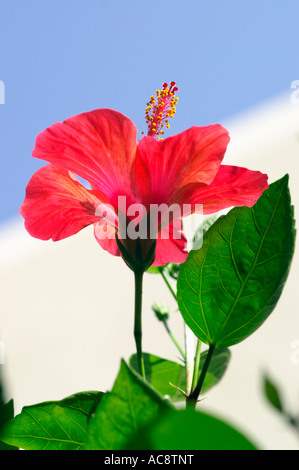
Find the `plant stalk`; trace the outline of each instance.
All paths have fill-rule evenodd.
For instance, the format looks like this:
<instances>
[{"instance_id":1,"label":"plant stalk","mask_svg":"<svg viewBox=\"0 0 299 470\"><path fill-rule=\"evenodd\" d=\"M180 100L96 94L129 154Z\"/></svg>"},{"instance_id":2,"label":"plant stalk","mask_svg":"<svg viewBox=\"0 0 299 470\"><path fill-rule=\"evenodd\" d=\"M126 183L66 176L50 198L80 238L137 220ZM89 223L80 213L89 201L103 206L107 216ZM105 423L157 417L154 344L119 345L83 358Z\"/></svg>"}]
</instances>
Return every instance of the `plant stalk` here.
<instances>
[{"instance_id":1,"label":"plant stalk","mask_svg":"<svg viewBox=\"0 0 299 470\"><path fill-rule=\"evenodd\" d=\"M194 370L194 339L195 337L192 331L188 326L187 324L184 325L185 331L185 362L186 384L186 393L188 397L191 392L192 392L192 381Z\"/></svg>"},{"instance_id":2,"label":"plant stalk","mask_svg":"<svg viewBox=\"0 0 299 470\"><path fill-rule=\"evenodd\" d=\"M166 320L163 320L163 324L164 324L166 330L174 344L177 348L181 355L184 360L185 358L185 353L176 339L172 333L170 329Z\"/></svg>"},{"instance_id":3,"label":"plant stalk","mask_svg":"<svg viewBox=\"0 0 299 470\"><path fill-rule=\"evenodd\" d=\"M215 350L215 346L210 344L209 348L208 353L206 358L197 384L195 388L186 399L187 403L187 407L191 407L195 409L198 398L201 392L202 386L208 370L213 354Z\"/></svg>"},{"instance_id":4,"label":"plant stalk","mask_svg":"<svg viewBox=\"0 0 299 470\"><path fill-rule=\"evenodd\" d=\"M136 346L137 353L138 369L141 376L145 379L145 373L143 356L142 349L142 295L143 271L134 271L135 285L135 306L134 329L134 335Z\"/></svg>"},{"instance_id":5,"label":"plant stalk","mask_svg":"<svg viewBox=\"0 0 299 470\"><path fill-rule=\"evenodd\" d=\"M161 267L159 267L160 274L161 274L164 280L172 295L175 300L177 301L177 297L175 292L172 286L164 272L163 268Z\"/></svg>"},{"instance_id":6,"label":"plant stalk","mask_svg":"<svg viewBox=\"0 0 299 470\"><path fill-rule=\"evenodd\" d=\"M199 370L200 360L201 346L201 342L198 338L196 348L194 363L193 379L192 382L192 390L194 390L199 379Z\"/></svg>"}]
</instances>

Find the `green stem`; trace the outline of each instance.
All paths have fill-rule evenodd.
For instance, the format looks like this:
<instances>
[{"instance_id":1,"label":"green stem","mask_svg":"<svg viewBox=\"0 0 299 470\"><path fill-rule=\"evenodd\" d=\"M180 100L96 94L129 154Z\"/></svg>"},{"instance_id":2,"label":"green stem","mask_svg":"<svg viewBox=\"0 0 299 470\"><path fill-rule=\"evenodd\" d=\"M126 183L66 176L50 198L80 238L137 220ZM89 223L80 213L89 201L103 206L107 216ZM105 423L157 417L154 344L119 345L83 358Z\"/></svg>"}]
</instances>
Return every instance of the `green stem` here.
<instances>
[{"instance_id":1,"label":"green stem","mask_svg":"<svg viewBox=\"0 0 299 470\"><path fill-rule=\"evenodd\" d=\"M145 379L145 373L143 357L142 350L142 293L143 271L134 271L135 281L135 313L134 330L134 334L137 352L138 369L141 376Z\"/></svg>"},{"instance_id":2,"label":"green stem","mask_svg":"<svg viewBox=\"0 0 299 470\"><path fill-rule=\"evenodd\" d=\"M199 379L199 369L200 361L201 345L201 341L199 340L197 340L197 344L196 349L194 363L194 368L192 384L192 390L194 390Z\"/></svg>"},{"instance_id":3,"label":"green stem","mask_svg":"<svg viewBox=\"0 0 299 470\"><path fill-rule=\"evenodd\" d=\"M174 336L169 328L169 327L166 320L163 320L163 323L167 332L175 345L179 351L182 357L185 358L185 354L183 350L178 342Z\"/></svg>"},{"instance_id":4,"label":"green stem","mask_svg":"<svg viewBox=\"0 0 299 470\"><path fill-rule=\"evenodd\" d=\"M209 348L208 353L205 360L198 382L195 388L187 398L187 407L191 407L195 409L197 401L201 391L210 363L215 349L215 345L210 345Z\"/></svg>"},{"instance_id":5,"label":"green stem","mask_svg":"<svg viewBox=\"0 0 299 470\"><path fill-rule=\"evenodd\" d=\"M194 334L187 324L184 325L185 339L185 363L186 385L186 395L189 396L189 395L192 391L192 382L194 370L194 338L195 338Z\"/></svg>"},{"instance_id":6,"label":"green stem","mask_svg":"<svg viewBox=\"0 0 299 470\"><path fill-rule=\"evenodd\" d=\"M159 270L163 278L171 293L175 300L177 301L177 297L175 292L172 286L167 278L167 276L166 276L162 267L159 267Z\"/></svg>"}]
</instances>

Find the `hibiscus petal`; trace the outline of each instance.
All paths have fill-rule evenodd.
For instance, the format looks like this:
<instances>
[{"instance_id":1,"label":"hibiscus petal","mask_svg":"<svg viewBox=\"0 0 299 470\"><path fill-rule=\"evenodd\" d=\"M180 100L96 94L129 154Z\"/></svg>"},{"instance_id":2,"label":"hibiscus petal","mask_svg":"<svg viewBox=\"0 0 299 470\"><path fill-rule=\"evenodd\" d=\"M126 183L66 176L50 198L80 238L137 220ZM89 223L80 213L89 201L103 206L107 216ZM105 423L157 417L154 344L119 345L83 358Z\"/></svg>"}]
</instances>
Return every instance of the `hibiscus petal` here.
<instances>
[{"instance_id":1,"label":"hibiscus petal","mask_svg":"<svg viewBox=\"0 0 299 470\"><path fill-rule=\"evenodd\" d=\"M116 231L114 226L106 220L101 220L94 225L94 235L96 239L102 248L106 251L115 256L120 256L121 254L117 244L115 235Z\"/></svg>"},{"instance_id":2,"label":"hibiscus petal","mask_svg":"<svg viewBox=\"0 0 299 470\"><path fill-rule=\"evenodd\" d=\"M155 253L155 258L153 266L162 266L170 262L177 263L183 263L186 259L188 255L187 248L187 239L182 231L179 232L173 228L173 223L167 227L163 228L159 233L157 240L156 248ZM181 228L181 221L176 221L175 224L177 226L178 222Z\"/></svg>"},{"instance_id":3,"label":"hibiscus petal","mask_svg":"<svg viewBox=\"0 0 299 470\"><path fill-rule=\"evenodd\" d=\"M182 187L195 183L200 183L209 184L215 177L225 153L229 140L229 136L227 130L217 124L204 127L193 127L181 133L161 141L159 141L152 137L143 137L138 144L138 148L142 158L148 168L152 182L152 203L171 203L176 201L176 197L180 192Z\"/></svg>"},{"instance_id":4,"label":"hibiscus petal","mask_svg":"<svg viewBox=\"0 0 299 470\"><path fill-rule=\"evenodd\" d=\"M135 202L142 203L148 211L150 206L152 196L151 177L149 170L147 167L140 154L138 147L137 146L136 156L132 165L131 172L131 177L132 185L134 189L134 194L136 198Z\"/></svg>"},{"instance_id":5,"label":"hibiscus petal","mask_svg":"<svg viewBox=\"0 0 299 470\"><path fill-rule=\"evenodd\" d=\"M267 180L268 176L258 171L252 171L241 167L222 165L219 170L215 178L211 184L194 190L192 195L188 203L192 204L203 204L203 214L208 214L216 212L226 208L238 206L252 207L262 194L264 190L268 188Z\"/></svg>"},{"instance_id":6,"label":"hibiscus petal","mask_svg":"<svg viewBox=\"0 0 299 470\"><path fill-rule=\"evenodd\" d=\"M132 192L130 174L136 151L136 128L132 121L120 113L109 109L99 109L74 116L61 123L56 123L42 132L38 135L32 155L37 158L56 164L75 173L89 182L93 188L99 190L105 194L113 204L117 204L116 198L118 194L128 195Z\"/></svg>"},{"instance_id":7,"label":"hibiscus petal","mask_svg":"<svg viewBox=\"0 0 299 470\"><path fill-rule=\"evenodd\" d=\"M25 218L25 227L29 234L36 238L44 240L52 239L54 241L60 240L75 234L85 227L100 220L103 215L103 208L107 206L112 224L112 217L113 207L108 203L110 202L104 195L97 191L88 190L68 171L60 167L49 164L37 171L32 177L27 186L25 199L20 209L20 214Z\"/></svg>"}]
</instances>

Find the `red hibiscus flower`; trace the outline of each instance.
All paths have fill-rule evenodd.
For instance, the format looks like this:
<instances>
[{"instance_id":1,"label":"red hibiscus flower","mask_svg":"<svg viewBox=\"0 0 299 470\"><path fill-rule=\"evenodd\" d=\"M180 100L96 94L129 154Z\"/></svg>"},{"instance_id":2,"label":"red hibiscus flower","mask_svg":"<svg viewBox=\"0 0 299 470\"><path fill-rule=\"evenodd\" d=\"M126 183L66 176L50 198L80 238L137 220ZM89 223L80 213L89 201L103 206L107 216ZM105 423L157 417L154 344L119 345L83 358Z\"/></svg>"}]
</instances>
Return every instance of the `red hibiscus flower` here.
<instances>
[{"instance_id":1,"label":"red hibiscus flower","mask_svg":"<svg viewBox=\"0 0 299 470\"><path fill-rule=\"evenodd\" d=\"M165 83L162 90L157 92L157 98L152 96L146 112L149 133L137 142L137 131L132 121L119 112L108 109L99 109L74 116L61 123L56 123L38 135L32 156L49 162L32 176L26 190L26 197L19 211L25 220L25 227L32 236L40 239L57 241L75 234L86 226L93 224L95 237L101 246L113 255L121 255L117 234L125 249L133 258L137 240L124 240L120 232L119 200L125 201L127 209L137 203L146 209L145 219L151 211L151 205L191 205L202 204L204 215L234 206L252 206L268 186L266 175L243 168L221 164L229 141L228 131L218 124L202 127L194 126L183 132L162 140L163 128L169 127L168 118L174 115L176 102L175 93L177 89L172 81L169 88ZM181 229L181 218L169 220L168 226L159 226L156 232L154 265L163 265L169 262L181 263L187 258L186 241L183 234L180 238L174 236L175 227ZM140 247L146 257L153 244L153 240L142 240ZM134 213L124 215L127 227L132 220ZM91 184L88 188L82 183L82 179ZM167 228L168 237L162 236Z\"/></svg>"}]
</instances>

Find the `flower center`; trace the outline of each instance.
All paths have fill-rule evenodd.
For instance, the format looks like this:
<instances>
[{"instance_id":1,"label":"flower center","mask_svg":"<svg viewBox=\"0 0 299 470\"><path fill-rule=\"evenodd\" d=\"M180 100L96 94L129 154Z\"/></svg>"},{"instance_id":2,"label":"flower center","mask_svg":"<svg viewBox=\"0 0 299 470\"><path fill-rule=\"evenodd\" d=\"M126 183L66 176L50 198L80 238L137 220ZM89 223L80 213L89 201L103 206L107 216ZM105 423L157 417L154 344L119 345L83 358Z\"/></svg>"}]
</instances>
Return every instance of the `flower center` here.
<instances>
[{"instance_id":1,"label":"flower center","mask_svg":"<svg viewBox=\"0 0 299 470\"><path fill-rule=\"evenodd\" d=\"M175 97L175 92L179 90L176 86L175 82L171 81L169 87L167 83L163 84L163 90L156 90L156 98L153 94L148 102L145 112L145 117L148 128L148 132L147 135L157 137L158 140L163 140L164 129L170 127L169 123L169 119L174 117L174 115L176 112L176 106L178 101L178 97Z\"/></svg>"}]
</instances>

